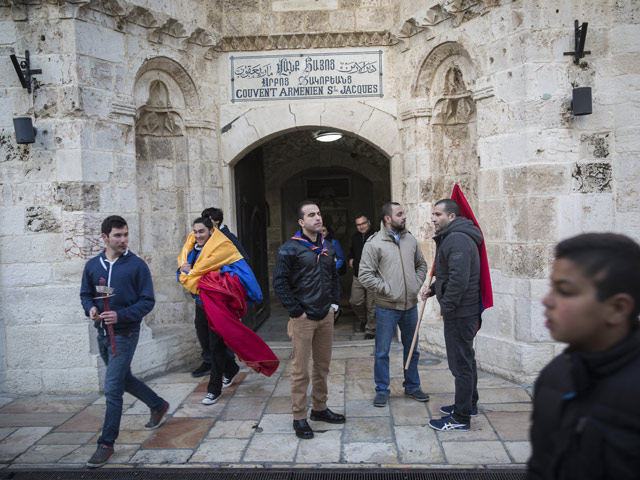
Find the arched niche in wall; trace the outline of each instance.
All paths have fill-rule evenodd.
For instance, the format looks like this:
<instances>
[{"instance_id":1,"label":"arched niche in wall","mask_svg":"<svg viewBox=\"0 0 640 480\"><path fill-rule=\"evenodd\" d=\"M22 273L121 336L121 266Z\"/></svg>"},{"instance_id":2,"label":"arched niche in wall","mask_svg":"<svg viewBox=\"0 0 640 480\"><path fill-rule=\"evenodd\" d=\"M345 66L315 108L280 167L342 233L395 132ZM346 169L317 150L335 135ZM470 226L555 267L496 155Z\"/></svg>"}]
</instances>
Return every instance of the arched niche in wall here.
<instances>
[{"instance_id":1,"label":"arched niche in wall","mask_svg":"<svg viewBox=\"0 0 640 480\"><path fill-rule=\"evenodd\" d=\"M156 308L146 320L150 326L187 322L185 295L175 282L176 256L188 233L189 174L190 165L186 119L198 111L198 98L192 81L182 67L169 58L153 58L144 63L137 74L133 91L136 108L135 128L136 136L136 183L139 218L140 248L139 254L148 262L153 278L156 295Z\"/></svg>"},{"instance_id":2,"label":"arched niche in wall","mask_svg":"<svg viewBox=\"0 0 640 480\"><path fill-rule=\"evenodd\" d=\"M476 108L471 94L475 83L475 69L468 52L457 42L445 42L432 50L426 57L419 70L412 88L412 96L428 106L431 127L429 149L431 153L431 174L426 184L425 197L436 199L450 196L454 184L458 183L472 203L477 203L477 171L479 166L477 155Z\"/></svg>"}]
</instances>

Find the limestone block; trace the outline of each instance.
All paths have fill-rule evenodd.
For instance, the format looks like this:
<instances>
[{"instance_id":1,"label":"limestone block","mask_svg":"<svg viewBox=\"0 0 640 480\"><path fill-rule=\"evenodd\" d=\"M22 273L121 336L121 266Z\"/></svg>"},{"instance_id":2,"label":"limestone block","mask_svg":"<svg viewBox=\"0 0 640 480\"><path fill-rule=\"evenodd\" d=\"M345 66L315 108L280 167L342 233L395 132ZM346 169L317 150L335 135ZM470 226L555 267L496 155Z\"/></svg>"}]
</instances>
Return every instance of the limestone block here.
<instances>
[{"instance_id":1,"label":"limestone block","mask_svg":"<svg viewBox=\"0 0 640 480\"><path fill-rule=\"evenodd\" d=\"M615 45L616 54L629 53L635 53L637 54L640 49L637 40L640 36L640 24L626 24L621 22L612 24L609 30L609 34L611 45Z\"/></svg>"},{"instance_id":2,"label":"limestone block","mask_svg":"<svg viewBox=\"0 0 640 480\"><path fill-rule=\"evenodd\" d=\"M64 259L63 239L64 235L61 233L49 233L45 234L29 235L19 237L0 237L0 257L4 264L17 263L28 261L32 259L46 259L47 262L58 262Z\"/></svg>"},{"instance_id":3,"label":"limestone block","mask_svg":"<svg viewBox=\"0 0 640 480\"><path fill-rule=\"evenodd\" d=\"M173 167L169 165L157 165L156 170L158 181L158 188L171 188L174 184Z\"/></svg>"},{"instance_id":4,"label":"limestone block","mask_svg":"<svg viewBox=\"0 0 640 480\"><path fill-rule=\"evenodd\" d=\"M77 53L81 55L86 55L115 63L119 62L125 57L124 42L124 35L116 30L106 28L87 22L75 22L76 36L76 45Z\"/></svg>"},{"instance_id":5,"label":"limestone block","mask_svg":"<svg viewBox=\"0 0 640 480\"><path fill-rule=\"evenodd\" d=\"M506 211L510 214L505 215L507 224L506 237L508 241L517 242L553 242L556 237L555 223L551 220L555 218L556 210L556 199L553 197L522 197L520 198L509 198L507 201L507 207ZM540 214L545 211L544 215Z\"/></svg>"},{"instance_id":6,"label":"limestone block","mask_svg":"<svg viewBox=\"0 0 640 480\"><path fill-rule=\"evenodd\" d=\"M616 216L615 223L615 231L620 233L625 234L633 238L638 242L640 242L640 216L636 213L620 213Z\"/></svg>"},{"instance_id":7,"label":"limestone block","mask_svg":"<svg viewBox=\"0 0 640 480\"><path fill-rule=\"evenodd\" d=\"M4 391L17 394L28 395L35 395L43 392L42 372L40 369L30 370L25 370L5 369L6 376L4 384ZM51 428L47 427L39 427L44 429L43 435Z\"/></svg>"},{"instance_id":8,"label":"limestone block","mask_svg":"<svg viewBox=\"0 0 640 480\"><path fill-rule=\"evenodd\" d=\"M22 205L47 204L52 203L52 185L49 183L24 183L26 184L10 185L6 185L6 193L3 197L7 203Z\"/></svg>"},{"instance_id":9,"label":"limestone block","mask_svg":"<svg viewBox=\"0 0 640 480\"><path fill-rule=\"evenodd\" d=\"M536 343L532 344L526 344L522 345L521 358L522 371L528 375L537 377L537 375L554 357L555 348L553 344L549 343Z\"/></svg>"},{"instance_id":10,"label":"limestone block","mask_svg":"<svg viewBox=\"0 0 640 480\"><path fill-rule=\"evenodd\" d=\"M7 97L3 98L0 98L0 127L9 131L13 128L13 116L14 118L13 111L11 99Z\"/></svg>"},{"instance_id":11,"label":"limestone block","mask_svg":"<svg viewBox=\"0 0 640 480\"><path fill-rule=\"evenodd\" d=\"M93 366L85 366L87 367L69 368L56 368L43 370L42 381L42 393L53 394L63 394L67 395L74 394L88 395L89 394L99 394L103 389L103 382L98 370Z\"/></svg>"},{"instance_id":12,"label":"limestone block","mask_svg":"<svg viewBox=\"0 0 640 480\"><path fill-rule=\"evenodd\" d=\"M640 74L632 74L612 75L606 72L606 75L597 76L598 85L603 85L597 89L597 102L599 105L616 106L626 102L633 102L637 99L638 87L640 80Z\"/></svg>"},{"instance_id":13,"label":"limestone block","mask_svg":"<svg viewBox=\"0 0 640 480\"><path fill-rule=\"evenodd\" d=\"M395 118L388 114L376 109L371 114L364 117L362 113L358 112L359 117L352 120L364 120L360 129L356 130L352 129L348 131L356 131L359 136L363 137L382 150L384 154L390 157L401 151L398 130L395 122ZM382 137L379 132L387 132ZM323 122L327 119L323 115Z\"/></svg>"},{"instance_id":14,"label":"limestone block","mask_svg":"<svg viewBox=\"0 0 640 480\"><path fill-rule=\"evenodd\" d=\"M82 170L83 180L87 182L104 182L109 180L114 168L113 154L110 152L106 152L91 150L82 150Z\"/></svg>"},{"instance_id":15,"label":"limestone block","mask_svg":"<svg viewBox=\"0 0 640 480\"><path fill-rule=\"evenodd\" d=\"M14 43L16 38L15 22L11 21L0 21L0 45L5 45L9 44L9 45Z\"/></svg>"},{"instance_id":16,"label":"limestone block","mask_svg":"<svg viewBox=\"0 0 640 480\"><path fill-rule=\"evenodd\" d=\"M294 118L296 128L297 127L319 125L321 125L322 119L322 115L325 109L325 103L307 102L290 103L290 111Z\"/></svg>"},{"instance_id":17,"label":"limestone block","mask_svg":"<svg viewBox=\"0 0 640 480\"><path fill-rule=\"evenodd\" d=\"M75 259L53 264L53 279L55 283L62 283L80 285L83 270L86 263L84 259Z\"/></svg>"},{"instance_id":18,"label":"limestone block","mask_svg":"<svg viewBox=\"0 0 640 480\"><path fill-rule=\"evenodd\" d=\"M544 316L543 314L544 308L538 299L532 299L519 297L515 299L515 340L525 342L546 342L550 340L549 332L544 326Z\"/></svg>"},{"instance_id":19,"label":"limestone block","mask_svg":"<svg viewBox=\"0 0 640 480\"><path fill-rule=\"evenodd\" d=\"M512 213L507 214L508 211L506 202L502 199L498 200L493 200L481 201L477 212L478 218L484 235L487 241L502 241L506 240L507 221Z\"/></svg>"},{"instance_id":20,"label":"limestone block","mask_svg":"<svg viewBox=\"0 0 640 480\"><path fill-rule=\"evenodd\" d=\"M88 115L98 117L104 120L108 119L111 113L112 92L100 89L92 88L83 86L79 87L65 87L63 90L63 101L66 111L70 112L74 110L81 110Z\"/></svg>"},{"instance_id":21,"label":"limestone block","mask_svg":"<svg viewBox=\"0 0 640 480\"><path fill-rule=\"evenodd\" d=\"M517 280L513 277L503 275L503 271L492 267L494 267L490 262L490 272L492 284L492 288L494 295L497 294L514 295L515 291L515 284Z\"/></svg>"},{"instance_id":22,"label":"limestone block","mask_svg":"<svg viewBox=\"0 0 640 480\"><path fill-rule=\"evenodd\" d=\"M262 138L272 135L275 133L290 129L295 125L296 121L289 109L289 105L285 103L275 103L267 107L255 108L250 110L244 115L250 127L255 130L258 135ZM265 118L270 118L269 122L264 121Z\"/></svg>"},{"instance_id":23,"label":"limestone block","mask_svg":"<svg viewBox=\"0 0 640 480\"><path fill-rule=\"evenodd\" d=\"M491 136L493 137L478 138L477 151L480 162L483 168L493 168L502 167L502 159L499 153L499 148L498 144L499 136Z\"/></svg>"},{"instance_id":24,"label":"limestone block","mask_svg":"<svg viewBox=\"0 0 640 480\"><path fill-rule=\"evenodd\" d=\"M304 21L305 17L298 12L284 11L280 13L281 28L281 32L285 34L291 34L300 33L304 31Z\"/></svg>"},{"instance_id":25,"label":"limestone block","mask_svg":"<svg viewBox=\"0 0 640 480\"><path fill-rule=\"evenodd\" d=\"M55 324L70 324L85 323L85 318L70 315L70 312L82 312L79 295L79 285L57 285L53 284L39 287L27 287L23 286L6 289L12 298L12 308L4 313L7 325Z\"/></svg>"},{"instance_id":26,"label":"limestone block","mask_svg":"<svg viewBox=\"0 0 640 480\"><path fill-rule=\"evenodd\" d=\"M351 10L341 9L339 10L329 11L329 25L331 25L331 30L336 32L345 31L355 31L355 12Z\"/></svg>"},{"instance_id":27,"label":"limestone block","mask_svg":"<svg viewBox=\"0 0 640 480\"><path fill-rule=\"evenodd\" d=\"M187 324L191 326L193 321L193 317L187 315L184 299L180 299L180 302L163 302L159 304L157 310L155 311L154 328L158 325L176 325ZM176 291L182 298L182 292L176 289Z\"/></svg>"},{"instance_id":28,"label":"limestone block","mask_svg":"<svg viewBox=\"0 0 640 480\"><path fill-rule=\"evenodd\" d=\"M609 56L609 57L596 60L591 60L598 72L607 72L608 75L617 75L636 74L640 73L640 61L639 63L637 53L626 53L624 54L617 54Z\"/></svg>"},{"instance_id":29,"label":"limestone block","mask_svg":"<svg viewBox=\"0 0 640 480\"><path fill-rule=\"evenodd\" d=\"M50 264L38 263L22 263L16 264L1 265L0 273L0 278L3 288L11 289L14 288L38 286L50 284L53 278L53 272Z\"/></svg>"},{"instance_id":30,"label":"limestone block","mask_svg":"<svg viewBox=\"0 0 640 480\"><path fill-rule=\"evenodd\" d=\"M6 329L7 341L7 369L12 370L16 369L25 370L56 368L79 368L86 367L89 363L89 338L86 324L74 325L76 326L58 324L54 325L40 325L36 328L31 325L17 326L7 325Z\"/></svg>"},{"instance_id":31,"label":"limestone block","mask_svg":"<svg viewBox=\"0 0 640 480\"><path fill-rule=\"evenodd\" d=\"M356 10L356 29L359 31L383 31L389 29L393 26L393 18L388 13L388 9L378 8L360 8Z\"/></svg>"},{"instance_id":32,"label":"limestone block","mask_svg":"<svg viewBox=\"0 0 640 480\"><path fill-rule=\"evenodd\" d=\"M56 168L55 170L56 178L59 182L80 181L83 179L82 164L82 151L79 149L69 149L65 150L56 150Z\"/></svg>"},{"instance_id":33,"label":"limestone block","mask_svg":"<svg viewBox=\"0 0 640 480\"><path fill-rule=\"evenodd\" d=\"M640 152L640 136L637 135L638 128L634 126L635 127L617 128L615 132L615 151L618 153L635 153ZM625 155L622 162L619 155L617 159L618 165L623 169L616 172L616 178L619 178L618 173L622 176L625 176L629 168L631 168L633 173L636 173L635 165L638 165L637 159L637 155Z\"/></svg>"},{"instance_id":34,"label":"limestone block","mask_svg":"<svg viewBox=\"0 0 640 480\"><path fill-rule=\"evenodd\" d=\"M250 12L243 15L243 33L246 35L254 35L261 30L260 29L261 16L260 12Z\"/></svg>"},{"instance_id":35,"label":"limestone block","mask_svg":"<svg viewBox=\"0 0 640 480\"><path fill-rule=\"evenodd\" d=\"M503 272L508 275L519 277L542 278L547 278L551 261L551 256L547 245L518 244L510 243L506 243L501 246Z\"/></svg>"},{"instance_id":36,"label":"limestone block","mask_svg":"<svg viewBox=\"0 0 640 480\"><path fill-rule=\"evenodd\" d=\"M250 125L245 116L241 116L233 125L231 129L222 134L220 139L221 145L221 152L222 156L221 160L224 165L228 164L241 154L247 151L249 146L259 141L260 137L253 127ZM220 123L225 125L225 122Z\"/></svg>"},{"instance_id":37,"label":"limestone block","mask_svg":"<svg viewBox=\"0 0 640 480\"><path fill-rule=\"evenodd\" d=\"M538 194L559 194L568 193L568 189L567 184L569 183L568 166L564 165L528 165L523 167L505 168L502 173L503 185L503 190L506 195L514 196Z\"/></svg>"},{"instance_id":38,"label":"limestone block","mask_svg":"<svg viewBox=\"0 0 640 480\"><path fill-rule=\"evenodd\" d=\"M497 169L482 169L478 171L478 192L479 198L486 199L494 199L502 196L502 191L501 170Z\"/></svg>"},{"instance_id":39,"label":"limestone block","mask_svg":"<svg viewBox=\"0 0 640 480\"><path fill-rule=\"evenodd\" d=\"M403 178L412 178L417 174L415 153L408 151L403 155Z\"/></svg>"},{"instance_id":40,"label":"limestone block","mask_svg":"<svg viewBox=\"0 0 640 480\"><path fill-rule=\"evenodd\" d=\"M25 208L22 206L0 206L0 236L5 236L24 235L25 231ZM2 256L3 262L7 261L4 256Z\"/></svg>"},{"instance_id":41,"label":"limestone block","mask_svg":"<svg viewBox=\"0 0 640 480\"><path fill-rule=\"evenodd\" d=\"M101 150L109 152L118 152L123 150L123 147L127 138L127 130L131 129L122 125L112 124L106 124L102 123L94 129L95 150Z\"/></svg>"},{"instance_id":42,"label":"limestone block","mask_svg":"<svg viewBox=\"0 0 640 480\"><path fill-rule=\"evenodd\" d=\"M512 295L500 294L494 294L494 306L486 310L483 314L483 319L482 332L487 335L507 339L514 339L514 323L519 322L519 318L515 315L514 297Z\"/></svg>"},{"instance_id":43,"label":"limestone block","mask_svg":"<svg viewBox=\"0 0 640 480\"><path fill-rule=\"evenodd\" d=\"M495 152L498 166L511 166L525 163L526 159L523 154L526 150L527 140L527 135L523 132L516 133L501 135L497 136L497 151ZM507 193L506 188L504 193Z\"/></svg>"},{"instance_id":44,"label":"limestone block","mask_svg":"<svg viewBox=\"0 0 640 480\"><path fill-rule=\"evenodd\" d=\"M136 182L136 159L134 155L124 154L114 154L114 167L113 178L116 183L121 184L130 184Z\"/></svg>"},{"instance_id":45,"label":"limestone block","mask_svg":"<svg viewBox=\"0 0 640 480\"><path fill-rule=\"evenodd\" d=\"M320 32L333 31L332 26L329 22L329 12L325 10L317 10L315 11L309 11L305 13L305 31L310 32Z\"/></svg>"},{"instance_id":46,"label":"limestone block","mask_svg":"<svg viewBox=\"0 0 640 480\"><path fill-rule=\"evenodd\" d=\"M500 269L502 268L502 252L500 243L493 243L487 241L486 243L488 261L491 268Z\"/></svg>"},{"instance_id":47,"label":"limestone block","mask_svg":"<svg viewBox=\"0 0 640 480\"><path fill-rule=\"evenodd\" d=\"M633 182L618 182L616 190L616 204L617 212L624 213L633 213L640 214L640 189L638 181L640 177L636 177Z\"/></svg>"}]
</instances>

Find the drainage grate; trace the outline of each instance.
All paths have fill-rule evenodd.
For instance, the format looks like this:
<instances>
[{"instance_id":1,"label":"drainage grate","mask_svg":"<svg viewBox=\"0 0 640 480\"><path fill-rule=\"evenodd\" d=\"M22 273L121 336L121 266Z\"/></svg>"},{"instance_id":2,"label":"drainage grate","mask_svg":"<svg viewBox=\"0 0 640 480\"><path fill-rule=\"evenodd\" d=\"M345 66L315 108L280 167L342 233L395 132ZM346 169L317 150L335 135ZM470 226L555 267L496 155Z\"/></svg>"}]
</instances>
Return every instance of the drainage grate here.
<instances>
[{"instance_id":1,"label":"drainage grate","mask_svg":"<svg viewBox=\"0 0 640 480\"><path fill-rule=\"evenodd\" d=\"M292 470L285 470L225 469L192 470L178 469L108 469L88 470L23 471L19 470L0 473L0 480L526 480L526 472L522 470L418 470L389 470L375 469L350 470L328 469L324 471Z\"/></svg>"}]
</instances>

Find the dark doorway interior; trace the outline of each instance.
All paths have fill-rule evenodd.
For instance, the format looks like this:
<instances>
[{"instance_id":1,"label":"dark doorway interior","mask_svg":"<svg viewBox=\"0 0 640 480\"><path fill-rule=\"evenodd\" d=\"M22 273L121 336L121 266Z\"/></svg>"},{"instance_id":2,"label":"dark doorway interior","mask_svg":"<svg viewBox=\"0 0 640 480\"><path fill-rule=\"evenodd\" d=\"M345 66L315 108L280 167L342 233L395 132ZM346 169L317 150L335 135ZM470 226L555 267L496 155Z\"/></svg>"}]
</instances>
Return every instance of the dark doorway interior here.
<instances>
[{"instance_id":1,"label":"dark doorway interior","mask_svg":"<svg viewBox=\"0 0 640 480\"><path fill-rule=\"evenodd\" d=\"M251 259L251 264L267 298L275 302L270 308L274 309L280 304L272 289L271 280L278 249L283 242L298 230L295 214L296 205L305 198L317 201L323 213L323 220L333 228L335 237L341 244L346 257L350 250L351 237L356 231L354 223L355 215L365 213L371 220L374 230L378 230L379 222L377 212L382 204L390 199L390 161L375 148L357 138L346 135L338 141L326 145L316 141L311 130L302 130L281 135L256 148L239 161L234 170L238 234ZM352 279L352 270L348 267L341 277L341 306L347 307ZM247 324L255 329L271 312L266 300Z\"/></svg>"},{"instance_id":2,"label":"dark doorway interior","mask_svg":"<svg viewBox=\"0 0 640 480\"><path fill-rule=\"evenodd\" d=\"M261 304L250 306L246 315L243 319L243 323L254 330L269 316L270 311L269 288L269 278L266 243L267 211L265 199L265 187L262 152L262 148L257 148L248 154L235 168L235 185L238 231L238 236L249 257L249 262L260 285L264 298Z\"/></svg>"}]
</instances>

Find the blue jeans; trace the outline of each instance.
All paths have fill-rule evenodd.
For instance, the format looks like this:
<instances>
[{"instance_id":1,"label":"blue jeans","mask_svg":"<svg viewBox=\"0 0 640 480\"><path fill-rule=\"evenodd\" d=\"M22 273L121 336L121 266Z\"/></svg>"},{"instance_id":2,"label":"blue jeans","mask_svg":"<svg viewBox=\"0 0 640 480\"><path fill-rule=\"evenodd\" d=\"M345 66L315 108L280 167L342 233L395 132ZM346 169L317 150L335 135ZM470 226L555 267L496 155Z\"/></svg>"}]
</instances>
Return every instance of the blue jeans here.
<instances>
[{"instance_id":1,"label":"blue jeans","mask_svg":"<svg viewBox=\"0 0 640 480\"><path fill-rule=\"evenodd\" d=\"M112 447L119 434L119 430L122 413L123 395L125 391L144 402L152 410L158 410L164 406L164 400L141 381L132 375L130 367L140 334L136 332L125 335L115 335L118 355L114 357L108 336L98 335L99 352L106 365L104 392L106 399L106 410L102 433L97 444L105 444Z\"/></svg>"},{"instance_id":2,"label":"blue jeans","mask_svg":"<svg viewBox=\"0 0 640 480\"><path fill-rule=\"evenodd\" d=\"M403 367L406 363L418 319L416 306L406 311L389 309L376 306L375 311L376 325L374 377L376 386L376 393L381 393L387 396L390 394L389 355L391 343L396 327L399 326L401 334L401 341L403 345ZM408 370L404 370L404 379L403 386L406 393L414 393L420 389L420 381L417 366L419 354L416 348L412 355Z\"/></svg>"}]
</instances>

